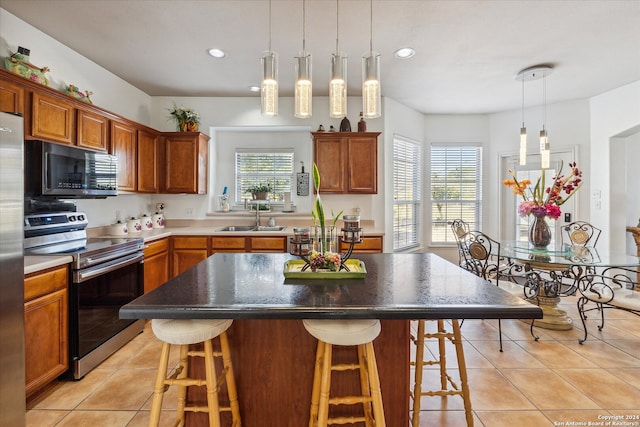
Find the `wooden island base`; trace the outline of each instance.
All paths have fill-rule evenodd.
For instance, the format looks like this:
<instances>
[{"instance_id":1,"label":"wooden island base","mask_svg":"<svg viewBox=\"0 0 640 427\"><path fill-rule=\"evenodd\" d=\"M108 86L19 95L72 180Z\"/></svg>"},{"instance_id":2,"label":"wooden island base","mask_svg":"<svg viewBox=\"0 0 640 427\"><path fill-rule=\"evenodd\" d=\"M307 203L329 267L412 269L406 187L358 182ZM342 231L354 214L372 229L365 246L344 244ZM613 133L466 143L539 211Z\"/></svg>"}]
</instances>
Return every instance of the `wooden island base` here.
<instances>
[{"instance_id":1,"label":"wooden island base","mask_svg":"<svg viewBox=\"0 0 640 427\"><path fill-rule=\"evenodd\" d=\"M316 346L317 342L304 328L301 320L235 320L228 333L231 345L243 427L299 427L308 425ZM409 425L409 320L381 320L382 331L374 344L381 384L386 423L388 427ZM341 395L359 391L357 378L350 377L350 373L333 373L331 395ZM205 413L188 413L186 426L208 426L208 421ZM353 360L354 348L334 347L334 360L339 361ZM191 387L188 400L206 401L203 387ZM345 415L359 413L360 407L339 407ZM203 377L203 364L193 366L194 374ZM223 416L223 425L229 425L230 417L226 412Z\"/></svg>"}]
</instances>

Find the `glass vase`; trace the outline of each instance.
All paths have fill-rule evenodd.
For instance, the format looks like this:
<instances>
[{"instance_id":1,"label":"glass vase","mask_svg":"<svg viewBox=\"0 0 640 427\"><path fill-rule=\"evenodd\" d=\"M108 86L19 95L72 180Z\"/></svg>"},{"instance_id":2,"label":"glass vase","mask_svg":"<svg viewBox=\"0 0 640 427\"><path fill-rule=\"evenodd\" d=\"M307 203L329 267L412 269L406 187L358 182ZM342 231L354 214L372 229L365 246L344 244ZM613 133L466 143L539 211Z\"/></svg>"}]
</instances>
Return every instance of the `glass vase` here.
<instances>
[{"instance_id":1,"label":"glass vase","mask_svg":"<svg viewBox=\"0 0 640 427\"><path fill-rule=\"evenodd\" d=\"M528 235L530 244L536 248L541 249L545 249L550 244L551 240L551 231L549 226L546 221L546 216L539 216L533 215L534 219L530 226Z\"/></svg>"},{"instance_id":2,"label":"glass vase","mask_svg":"<svg viewBox=\"0 0 640 427\"><path fill-rule=\"evenodd\" d=\"M319 253L332 252L334 253L337 252L337 239L336 228L333 226L327 226L329 225L323 227L319 226L315 226L313 232L313 250Z\"/></svg>"}]
</instances>

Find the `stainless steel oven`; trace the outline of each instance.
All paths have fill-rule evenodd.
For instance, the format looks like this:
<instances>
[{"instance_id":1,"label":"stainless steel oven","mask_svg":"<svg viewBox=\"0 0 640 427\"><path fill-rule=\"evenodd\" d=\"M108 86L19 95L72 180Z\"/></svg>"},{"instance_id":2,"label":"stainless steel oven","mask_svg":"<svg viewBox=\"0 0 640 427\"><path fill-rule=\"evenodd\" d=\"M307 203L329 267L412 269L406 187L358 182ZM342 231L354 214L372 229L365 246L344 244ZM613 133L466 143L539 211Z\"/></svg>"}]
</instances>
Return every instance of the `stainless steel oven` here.
<instances>
[{"instance_id":1,"label":"stainless steel oven","mask_svg":"<svg viewBox=\"0 0 640 427\"><path fill-rule=\"evenodd\" d=\"M118 312L121 306L143 294L144 270L143 240L139 238L128 239L112 238L87 238L85 229L78 224L87 221L84 213L67 212L61 213L29 215L25 219L25 252L29 254L70 254L73 258L70 271L69 290L69 351L70 367L66 376L76 379L81 378L143 330L144 320L120 319Z\"/></svg>"}]
</instances>

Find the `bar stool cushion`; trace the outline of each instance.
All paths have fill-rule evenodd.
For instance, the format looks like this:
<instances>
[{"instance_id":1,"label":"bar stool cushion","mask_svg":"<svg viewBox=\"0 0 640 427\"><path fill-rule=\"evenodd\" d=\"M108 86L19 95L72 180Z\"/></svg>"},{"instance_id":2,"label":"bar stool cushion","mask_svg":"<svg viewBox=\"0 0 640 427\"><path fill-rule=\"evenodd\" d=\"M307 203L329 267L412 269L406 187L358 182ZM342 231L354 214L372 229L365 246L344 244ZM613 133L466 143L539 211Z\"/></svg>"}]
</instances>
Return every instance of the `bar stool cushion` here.
<instances>
[{"instance_id":1,"label":"bar stool cushion","mask_svg":"<svg viewBox=\"0 0 640 427\"><path fill-rule=\"evenodd\" d=\"M372 341L380 334L381 328L380 321L376 319L362 319L352 320L348 319L342 320L310 319L304 319L303 324L306 330L317 339L333 345L350 346L364 344Z\"/></svg>"},{"instance_id":2,"label":"bar stool cushion","mask_svg":"<svg viewBox=\"0 0 640 427\"><path fill-rule=\"evenodd\" d=\"M182 345L200 343L215 338L230 327L233 321L232 319L152 319L152 329L157 338L167 343Z\"/></svg>"}]
</instances>

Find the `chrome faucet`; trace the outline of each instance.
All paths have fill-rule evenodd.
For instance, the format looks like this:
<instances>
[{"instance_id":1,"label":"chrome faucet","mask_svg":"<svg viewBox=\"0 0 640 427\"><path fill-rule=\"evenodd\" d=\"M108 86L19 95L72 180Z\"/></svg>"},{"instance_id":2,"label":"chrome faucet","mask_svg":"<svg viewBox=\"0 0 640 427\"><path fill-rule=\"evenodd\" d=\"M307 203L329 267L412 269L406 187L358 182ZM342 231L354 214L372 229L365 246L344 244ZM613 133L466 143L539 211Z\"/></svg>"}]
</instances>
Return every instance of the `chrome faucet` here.
<instances>
[{"instance_id":1,"label":"chrome faucet","mask_svg":"<svg viewBox=\"0 0 640 427\"><path fill-rule=\"evenodd\" d=\"M260 227L260 204L258 203L255 204L256 212L256 227Z\"/></svg>"}]
</instances>

